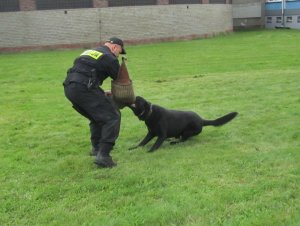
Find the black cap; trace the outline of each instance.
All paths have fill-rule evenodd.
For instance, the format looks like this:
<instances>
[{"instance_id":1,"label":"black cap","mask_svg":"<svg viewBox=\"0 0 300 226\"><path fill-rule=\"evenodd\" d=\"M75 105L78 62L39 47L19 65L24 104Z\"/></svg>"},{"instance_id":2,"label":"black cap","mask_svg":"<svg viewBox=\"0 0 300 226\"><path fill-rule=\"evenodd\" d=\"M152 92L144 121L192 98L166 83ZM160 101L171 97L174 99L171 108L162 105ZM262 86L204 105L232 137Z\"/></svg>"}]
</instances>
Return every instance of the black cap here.
<instances>
[{"instance_id":1,"label":"black cap","mask_svg":"<svg viewBox=\"0 0 300 226\"><path fill-rule=\"evenodd\" d=\"M122 49L122 52L119 54L126 54L126 52L124 48L124 44L122 40L116 37L113 37L109 38L106 42L106 43L110 43L120 45Z\"/></svg>"}]
</instances>

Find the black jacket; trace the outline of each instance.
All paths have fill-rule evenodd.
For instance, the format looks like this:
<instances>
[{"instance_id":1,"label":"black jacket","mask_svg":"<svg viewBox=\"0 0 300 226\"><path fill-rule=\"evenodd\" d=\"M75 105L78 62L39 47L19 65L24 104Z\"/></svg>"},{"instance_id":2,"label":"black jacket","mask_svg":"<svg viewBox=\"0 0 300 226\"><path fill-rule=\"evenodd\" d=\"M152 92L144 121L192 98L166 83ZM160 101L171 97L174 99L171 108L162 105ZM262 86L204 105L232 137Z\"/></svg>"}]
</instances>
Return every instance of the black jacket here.
<instances>
[{"instance_id":1,"label":"black jacket","mask_svg":"<svg viewBox=\"0 0 300 226\"><path fill-rule=\"evenodd\" d=\"M114 81L117 77L120 66L118 59L110 50L107 46L100 46L100 47L84 51L79 57L75 59L73 66L68 70L68 74L67 78L65 82L81 82L77 78L79 74L83 75L87 80L81 83L86 83L92 76L96 85L101 85L107 77L111 77ZM91 72L94 71L94 73Z\"/></svg>"}]
</instances>

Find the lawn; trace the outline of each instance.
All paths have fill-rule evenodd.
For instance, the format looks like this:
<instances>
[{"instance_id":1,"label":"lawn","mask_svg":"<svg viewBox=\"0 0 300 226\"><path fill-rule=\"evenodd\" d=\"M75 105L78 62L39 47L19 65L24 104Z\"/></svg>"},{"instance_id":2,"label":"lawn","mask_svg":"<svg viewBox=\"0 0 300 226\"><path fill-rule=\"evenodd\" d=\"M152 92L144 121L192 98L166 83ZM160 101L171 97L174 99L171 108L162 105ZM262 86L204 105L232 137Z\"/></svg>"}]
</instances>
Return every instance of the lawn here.
<instances>
[{"instance_id":1,"label":"lawn","mask_svg":"<svg viewBox=\"0 0 300 226\"><path fill-rule=\"evenodd\" d=\"M286 225L293 226L300 225L300 83L300 30L260 30L256 31L239 32L207 39L131 46L127 46L127 66L134 85L136 94L144 97L153 103L172 109L193 110L206 119L213 119L232 111L239 111L238 117L228 124L218 128L206 127L200 135L178 145L170 145L166 142L154 153L147 153L153 141L145 147L129 151L129 147L136 145L146 134L146 126L126 108L122 110L121 134L111 156L119 165L112 169L97 169L89 155L90 147L88 121L75 112L64 96L62 84L67 70L83 49L9 54L0 54L0 135L0 225L101 225L105 226L162 225L186 225L190 226L209 225ZM107 80L102 87L109 90L111 82Z\"/></svg>"}]
</instances>

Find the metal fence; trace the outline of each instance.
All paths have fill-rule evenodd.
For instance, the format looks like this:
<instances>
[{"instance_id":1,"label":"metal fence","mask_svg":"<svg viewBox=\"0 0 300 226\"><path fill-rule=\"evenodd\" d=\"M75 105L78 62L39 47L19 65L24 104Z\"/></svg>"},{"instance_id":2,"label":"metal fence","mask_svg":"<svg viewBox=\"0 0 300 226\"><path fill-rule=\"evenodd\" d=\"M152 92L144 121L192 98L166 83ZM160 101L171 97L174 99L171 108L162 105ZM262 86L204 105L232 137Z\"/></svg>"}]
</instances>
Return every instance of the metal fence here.
<instances>
[{"instance_id":1,"label":"metal fence","mask_svg":"<svg viewBox=\"0 0 300 226\"><path fill-rule=\"evenodd\" d=\"M61 9L80 8L93 8L93 1L91 0L36 0L36 9L39 10L57 9Z\"/></svg>"},{"instance_id":2,"label":"metal fence","mask_svg":"<svg viewBox=\"0 0 300 226\"><path fill-rule=\"evenodd\" d=\"M0 12L9 12L18 11L20 10L19 1L20 0L0 0Z\"/></svg>"},{"instance_id":3,"label":"metal fence","mask_svg":"<svg viewBox=\"0 0 300 226\"><path fill-rule=\"evenodd\" d=\"M210 0L210 3L213 4L226 4L226 0Z\"/></svg>"},{"instance_id":4,"label":"metal fence","mask_svg":"<svg viewBox=\"0 0 300 226\"><path fill-rule=\"evenodd\" d=\"M108 0L108 5L109 7L122 6L131 6L148 5L156 5L157 3L157 1L155 0Z\"/></svg>"},{"instance_id":5,"label":"metal fence","mask_svg":"<svg viewBox=\"0 0 300 226\"><path fill-rule=\"evenodd\" d=\"M202 0L169 0L169 4L202 4Z\"/></svg>"},{"instance_id":6,"label":"metal fence","mask_svg":"<svg viewBox=\"0 0 300 226\"><path fill-rule=\"evenodd\" d=\"M40 10L63 9L82 8L93 8L96 1L94 0L0 0L0 12L10 12L23 10L26 8L25 10ZM106 0L107 5L108 7L127 6L155 5L159 4L157 0ZM172 5L173 4L202 4L204 0L168 0L168 4ZM209 0L209 4L225 4L229 2L225 0ZM230 4L233 1L229 1ZM28 4L30 5L28 8Z\"/></svg>"}]
</instances>

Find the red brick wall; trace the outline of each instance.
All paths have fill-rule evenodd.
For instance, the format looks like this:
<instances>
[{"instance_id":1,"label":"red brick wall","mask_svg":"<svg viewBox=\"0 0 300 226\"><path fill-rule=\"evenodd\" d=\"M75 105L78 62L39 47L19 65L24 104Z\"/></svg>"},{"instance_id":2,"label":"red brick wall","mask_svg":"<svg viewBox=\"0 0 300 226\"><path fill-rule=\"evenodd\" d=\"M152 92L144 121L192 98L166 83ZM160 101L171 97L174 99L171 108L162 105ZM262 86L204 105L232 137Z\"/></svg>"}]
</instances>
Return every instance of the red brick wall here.
<instances>
[{"instance_id":1,"label":"red brick wall","mask_svg":"<svg viewBox=\"0 0 300 226\"><path fill-rule=\"evenodd\" d=\"M106 0L93 0L93 7L96 8L101 8L108 7L108 1Z\"/></svg>"},{"instance_id":2,"label":"red brick wall","mask_svg":"<svg viewBox=\"0 0 300 226\"><path fill-rule=\"evenodd\" d=\"M29 11L36 10L36 5L35 0L19 0L20 6L20 11Z\"/></svg>"},{"instance_id":3,"label":"red brick wall","mask_svg":"<svg viewBox=\"0 0 300 226\"><path fill-rule=\"evenodd\" d=\"M157 5L168 5L169 4L169 0L157 0Z\"/></svg>"}]
</instances>

